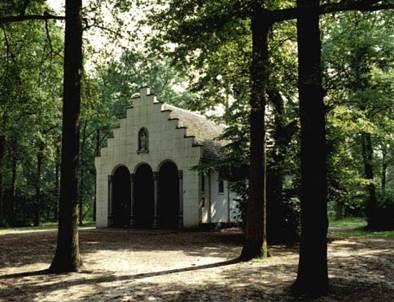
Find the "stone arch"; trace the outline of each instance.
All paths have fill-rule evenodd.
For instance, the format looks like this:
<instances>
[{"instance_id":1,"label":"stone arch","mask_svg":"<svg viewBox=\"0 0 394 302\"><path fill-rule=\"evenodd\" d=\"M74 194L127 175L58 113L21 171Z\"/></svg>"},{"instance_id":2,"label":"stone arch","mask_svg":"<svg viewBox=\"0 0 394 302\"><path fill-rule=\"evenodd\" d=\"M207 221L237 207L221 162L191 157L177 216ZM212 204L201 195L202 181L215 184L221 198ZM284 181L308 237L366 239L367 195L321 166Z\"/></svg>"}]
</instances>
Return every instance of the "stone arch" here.
<instances>
[{"instance_id":1,"label":"stone arch","mask_svg":"<svg viewBox=\"0 0 394 302\"><path fill-rule=\"evenodd\" d=\"M154 211L154 185L153 174L152 169L149 164L145 163L141 163L136 166L134 177L134 202L133 207L134 225L137 227L151 227L153 223Z\"/></svg>"},{"instance_id":2,"label":"stone arch","mask_svg":"<svg viewBox=\"0 0 394 302\"><path fill-rule=\"evenodd\" d=\"M124 227L129 226L131 209L131 192L130 173L127 167L123 165L119 165L113 170L112 177L112 187L111 210L111 225L115 227Z\"/></svg>"},{"instance_id":3,"label":"stone arch","mask_svg":"<svg viewBox=\"0 0 394 302\"><path fill-rule=\"evenodd\" d=\"M159 226L165 228L175 228L179 226L180 212L179 180L179 173L177 165L173 161L169 160L165 160L159 165L158 180L158 214Z\"/></svg>"}]
</instances>

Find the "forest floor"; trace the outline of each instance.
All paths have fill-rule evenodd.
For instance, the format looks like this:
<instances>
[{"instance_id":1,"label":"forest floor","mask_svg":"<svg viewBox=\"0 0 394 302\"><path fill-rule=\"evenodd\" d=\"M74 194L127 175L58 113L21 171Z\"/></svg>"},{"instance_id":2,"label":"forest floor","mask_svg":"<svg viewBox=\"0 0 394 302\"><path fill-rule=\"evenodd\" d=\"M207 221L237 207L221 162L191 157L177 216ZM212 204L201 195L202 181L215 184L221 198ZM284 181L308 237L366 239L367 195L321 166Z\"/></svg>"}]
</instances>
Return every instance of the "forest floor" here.
<instances>
[{"instance_id":1,"label":"forest floor","mask_svg":"<svg viewBox=\"0 0 394 302\"><path fill-rule=\"evenodd\" d=\"M288 290L296 275L298 259L297 248L278 246L271 247L271 258L243 263L231 261L239 255L242 237L239 231L233 229L214 232L186 232L150 230L128 230L101 229L80 231L81 252L84 263L83 272L55 275L50 275L44 271L49 265L54 253L57 232L41 232L4 234L0 236L0 301L200 301L302 301L288 296ZM379 302L394 301L394 238L385 238L342 237L329 241L329 272L331 283L330 295L313 301L375 301Z\"/></svg>"}]
</instances>

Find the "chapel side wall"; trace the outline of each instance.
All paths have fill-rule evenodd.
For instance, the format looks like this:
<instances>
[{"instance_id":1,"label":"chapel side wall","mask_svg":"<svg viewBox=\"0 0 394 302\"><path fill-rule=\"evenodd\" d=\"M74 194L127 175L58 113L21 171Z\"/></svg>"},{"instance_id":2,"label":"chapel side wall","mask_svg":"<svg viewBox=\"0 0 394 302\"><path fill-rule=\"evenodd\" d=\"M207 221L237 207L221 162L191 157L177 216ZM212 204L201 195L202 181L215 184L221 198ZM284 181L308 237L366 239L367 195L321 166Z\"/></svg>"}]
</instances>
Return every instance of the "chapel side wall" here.
<instances>
[{"instance_id":1,"label":"chapel side wall","mask_svg":"<svg viewBox=\"0 0 394 302\"><path fill-rule=\"evenodd\" d=\"M211 175L211 215L211 223L218 223L220 222L225 223L230 222L229 217L229 206L228 200L229 194L227 181L224 181L224 188L223 192L219 192L219 174L216 170Z\"/></svg>"}]
</instances>

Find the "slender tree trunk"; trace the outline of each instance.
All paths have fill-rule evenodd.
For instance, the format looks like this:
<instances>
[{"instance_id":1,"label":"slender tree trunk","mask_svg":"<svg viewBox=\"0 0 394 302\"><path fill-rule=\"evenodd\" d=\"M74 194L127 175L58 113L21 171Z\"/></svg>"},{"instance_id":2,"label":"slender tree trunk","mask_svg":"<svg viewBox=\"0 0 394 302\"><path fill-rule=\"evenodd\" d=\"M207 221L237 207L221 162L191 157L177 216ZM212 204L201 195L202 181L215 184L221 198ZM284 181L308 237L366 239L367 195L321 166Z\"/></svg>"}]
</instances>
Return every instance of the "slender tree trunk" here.
<instances>
[{"instance_id":1,"label":"slender tree trunk","mask_svg":"<svg viewBox=\"0 0 394 302\"><path fill-rule=\"evenodd\" d=\"M371 136L369 133L361 133L362 154L364 165L364 169L365 177L369 182L366 189L367 189L368 197L366 212L368 225L367 226L368 229L375 229L378 223L377 221L378 219L377 214L376 216L377 206L376 187L374 183L373 160L373 152Z\"/></svg>"},{"instance_id":2,"label":"slender tree trunk","mask_svg":"<svg viewBox=\"0 0 394 302\"><path fill-rule=\"evenodd\" d=\"M80 189L79 208L79 225L82 226L83 224L83 194L82 194L84 182L84 168L83 154L84 148L86 141L86 135L87 123L85 120L82 130L81 153L80 151L80 155L82 169L81 167L80 171Z\"/></svg>"},{"instance_id":3,"label":"slender tree trunk","mask_svg":"<svg viewBox=\"0 0 394 302\"><path fill-rule=\"evenodd\" d=\"M82 263L79 250L78 219L79 181L79 143L80 96L81 92L80 89L82 70L82 0L66 0L66 5L65 10L66 14L65 37L64 66L63 108L62 145L62 152L60 193L59 210L59 222L57 242L57 246L54 259L49 269L52 272L66 272L79 271L80 267Z\"/></svg>"},{"instance_id":4,"label":"slender tree trunk","mask_svg":"<svg viewBox=\"0 0 394 302\"><path fill-rule=\"evenodd\" d=\"M5 217L5 213L4 211L5 209L4 204L4 197L3 178L3 165L5 153L6 139L4 135L0 135L0 226L2 226L4 222Z\"/></svg>"},{"instance_id":5,"label":"slender tree trunk","mask_svg":"<svg viewBox=\"0 0 394 302\"><path fill-rule=\"evenodd\" d=\"M60 148L59 144L56 144L56 150L55 177L55 196L54 215L54 220L57 221L58 221L58 206L60 194L59 178L60 170Z\"/></svg>"},{"instance_id":6,"label":"slender tree trunk","mask_svg":"<svg viewBox=\"0 0 394 302\"><path fill-rule=\"evenodd\" d=\"M388 164L387 161L387 148L384 146L383 145L382 152L382 157L381 176L381 190L382 200L385 200L386 186L386 180Z\"/></svg>"},{"instance_id":7,"label":"slender tree trunk","mask_svg":"<svg viewBox=\"0 0 394 302\"><path fill-rule=\"evenodd\" d=\"M100 130L101 129L97 129L96 132L96 141L95 156L97 157L101 156L100 155L101 139ZM97 187L97 180L95 183L95 189L93 201L93 221L96 221L96 205Z\"/></svg>"},{"instance_id":8,"label":"slender tree trunk","mask_svg":"<svg viewBox=\"0 0 394 302\"><path fill-rule=\"evenodd\" d=\"M278 91L268 90L269 102L273 105L273 112L274 121L272 134L273 144L271 159L267 167L267 234L268 242L272 243L282 242L285 240L283 226L283 219L281 210L282 204L283 178L283 164L286 146L285 123L285 119L284 115L285 113L283 100Z\"/></svg>"},{"instance_id":9,"label":"slender tree trunk","mask_svg":"<svg viewBox=\"0 0 394 302\"><path fill-rule=\"evenodd\" d=\"M275 89L268 89L268 95L270 104L272 104L273 126L272 136L273 143L272 150L267 167L267 231L268 243L288 243L295 242L298 238L297 230L295 226L291 228L285 216L286 211L286 207L290 207L290 205L286 205L283 196L283 187L285 171L285 161L288 151L288 147L293 136L297 129L295 121L288 124L286 120L286 113L284 104L284 100L279 91Z\"/></svg>"},{"instance_id":10,"label":"slender tree trunk","mask_svg":"<svg viewBox=\"0 0 394 302\"><path fill-rule=\"evenodd\" d=\"M18 162L17 153L17 144L14 138L11 142L11 189L9 203L9 221L12 226L16 226L16 196L17 182L16 184L17 176L17 166Z\"/></svg>"},{"instance_id":11,"label":"slender tree trunk","mask_svg":"<svg viewBox=\"0 0 394 302\"><path fill-rule=\"evenodd\" d=\"M318 296L326 295L328 291L327 246L327 230L328 226L327 209L327 151L325 129L325 111L323 97L321 66L321 47L318 9L320 0L297 0L297 5L304 10L298 18L297 29L299 76L298 82L300 109L301 135L301 174L302 178L301 187L301 237L299 263L297 277L292 289L295 295Z\"/></svg>"},{"instance_id":12,"label":"slender tree trunk","mask_svg":"<svg viewBox=\"0 0 394 302\"><path fill-rule=\"evenodd\" d=\"M37 155L37 169L36 190L36 197L35 214L34 223L35 227L40 225L41 215L41 179L43 160L43 154L44 148L45 146L43 142L40 142L39 145Z\"/></svg>"},{"instance_id":13,"label":"slender tree trunk","mask_svg":"<svg viewBox=\"0 0 394 302\"><path fill-rule=\"evenodd\" d=\"M258 257L268 257L268 251L266 229L266 162L265 139L265 121L266 91L268 80L268 39L272 24L268 20L268 16L263 13L258 0L255 5L254 13L251 17L251 27L253 48L252 51L252 60L250 68L251 89L250 104L251 108L250 119L250 167L249 198L247 206L247 214L245 232L245 242L240 257L241 260L248 260Z\"/></svg>"},{"instance_id":14,"label":"slender tree trunk","mask_svg":"<svg viewBox=\"0 0 394 302\"><path fill-rule=\"evenodd\" d=\"M344 217L344 205L342 201L341 200L337 200L335 203L335 219L338 220L343 219Z\"/></svg>"}]
</instances>

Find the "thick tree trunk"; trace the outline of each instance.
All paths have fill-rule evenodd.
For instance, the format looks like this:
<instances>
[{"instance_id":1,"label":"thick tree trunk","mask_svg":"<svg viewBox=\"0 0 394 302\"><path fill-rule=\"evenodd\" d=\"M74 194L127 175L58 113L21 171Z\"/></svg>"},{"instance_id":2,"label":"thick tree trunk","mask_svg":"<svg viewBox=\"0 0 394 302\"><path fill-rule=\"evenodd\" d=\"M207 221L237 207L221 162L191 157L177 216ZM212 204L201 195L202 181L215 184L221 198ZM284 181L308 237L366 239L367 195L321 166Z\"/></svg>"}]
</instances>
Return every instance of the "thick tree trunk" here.
<instances>
[{"instance_id":1,"label":"thick tree trunk","mask_svg":"<svg viewBox=\"0 0 394 302\"><path fill-rule=\"evenodd\" d=\"M301 190L301 227L302 233L301 237L299 262L297 278L292 288L294 294L298 295L317 296L327 295L328 291L327 244L327 230L328 226L327 209L327 151L325 129L325 111L323 97L321 66L321 47L318 8L320 0L297 0L297 6L304 9L297 21L299 73L298 85L299 93L301 132L301 173L302 177Z\"/></svg>"},{"instance_id":2,"label":"thick tree trunk","mask_svg":"<svg viewBox=\"0 0 394 302\"><path fill-rule=\"evenodd\" d=\"M40 225L41 217L41 179L43 160L43 155L44 147L45 147L43 142L40 142L39 145L37 155L37 167L36 190L36 199L35 212L34 223L35 227Z\"/></svg>"},{"instance_id":3,"label":"thick tree trunk","mask_svg":"<svg viewBox=\"0 0 394 302\"><path fill-rule=\"evenodd\" d=\"M52 272L66 272L79 271L80 267L82 263L79 251L78 220L79 180L79 146L80 92L80 87L82 71L82 0L66 0L66 14L64 64L63 118L62 137L60 198L59 203L59 222L56 253L52 263L49 269Z\"/></svg>"},{"instance_id":4,"label":"thick tree trunk","mask_svg":"<svg viewBox=\"0 0 394 302\"><path fill-rule=\"evenodd\" d=\"M362 153L364 168L365 177L369 182L366 189L367 189L368 197L366 212L368 225L367 226L368 229L375 229L378 223L378 218L376 214L377 208L378 207L377 202L376 191L376 187L374 183L373 160L373 152L371 136L369 133L362 133L361 135Z\"/></svg>"},{"instance_id":5,"label":"thick tree trunk","mask_svg":"<svg viewBox=\"0 0 394 302\"><path fill-rule=\"evenodd\" d=\"M3 165L5 153L6 139L4 135L0 135L0 225L1 227L4 223L5 216L4 197L3 178Z\"/></svg>"},{"instance_id":6,"label":"thick tree trunk","mask_svg":"<svg viewBox=\"0 0 394 302\"><path fill-rule=\"evenodd\" d=\"M258 257L268 257L268 251L266 229L266 166L265 133L265 121L266 91L268 80L268 38L272 25L268 20L268 16L264 14L259 4L256 4L254 13L251 17L251 27L253 48L252 53L252 60L250 68L251 91L250 102L251 109L250 118L250 167L249 198L247 206L247 212L245 232L245 242L240 257L241 260L248 260Z\"/></svg>"}]
</instances>

